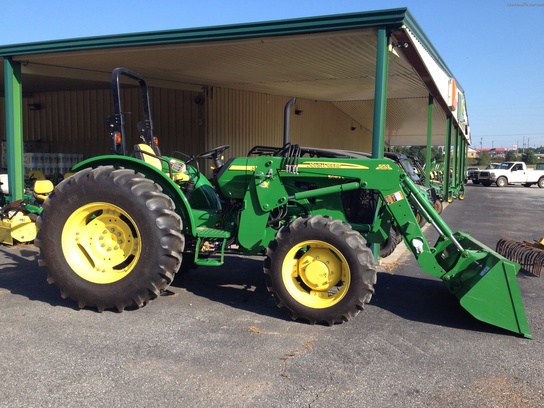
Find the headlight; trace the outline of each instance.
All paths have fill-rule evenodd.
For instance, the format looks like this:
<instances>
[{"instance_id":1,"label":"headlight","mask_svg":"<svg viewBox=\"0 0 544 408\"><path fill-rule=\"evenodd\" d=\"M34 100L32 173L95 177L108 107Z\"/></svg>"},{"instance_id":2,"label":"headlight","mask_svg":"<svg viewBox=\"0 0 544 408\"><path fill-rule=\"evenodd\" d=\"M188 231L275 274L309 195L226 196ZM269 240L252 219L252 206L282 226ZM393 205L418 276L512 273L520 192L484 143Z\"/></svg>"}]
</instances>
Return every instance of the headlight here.
<instances>
[{"instance_id":1,"label":"headlight","mask_svg":"<svg viewBox=\"0 0 544 408\"><path fill-rule=\"evenodd\" d=\"M494 172L490 172L490 177L494 178L495 177L495 173Z\"/></svg>"}]
</instances>

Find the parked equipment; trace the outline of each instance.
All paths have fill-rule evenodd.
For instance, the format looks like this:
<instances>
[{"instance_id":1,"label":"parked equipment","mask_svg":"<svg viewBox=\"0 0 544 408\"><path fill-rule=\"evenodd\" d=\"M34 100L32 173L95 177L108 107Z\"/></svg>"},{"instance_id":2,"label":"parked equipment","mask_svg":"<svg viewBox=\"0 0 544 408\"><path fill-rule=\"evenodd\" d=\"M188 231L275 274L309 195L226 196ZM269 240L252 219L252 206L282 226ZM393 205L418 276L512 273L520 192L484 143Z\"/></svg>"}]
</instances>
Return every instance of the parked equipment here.
<instances>
[{"instance_id":1,"label":"parked equipment","mask_svg":"<svg viewBox=\"0 0 544 408\"><path fill-rule=\"evenodd\" d=\"M391 226L395 226L423 270L441 279L465 309L480 320L528 337L530 333L516 277L519 265L505 259L464 232L453 233L433 208L426 195L402 170L389 159L301 157L301 147L290 143L266 155L231 158L225 162L222 156L228 145L218 147L196 156L161 155L155 143L145 80L139 75L121 67L113 71L114 116L108 121L115 154L85 160L74 167L75 174L61 182L45 202L38 222L39 231L35 242L41 251L41 264L48 268L48 281L58 286L63 297L71 297L82 307L123 310L128 307L139 307L156 297L169 285L184 259L197 265L220 266L226 254L263 255L266 284L279 305L295 319L330 324L346 321L356 315L371 299L376 281L375 260L366 242L379 244L388 238ZM145 119L138 125L141 142L129 156L125 145L124 114L120 107L119 76L125 76L138 82L142 90ZM359 223L357 201L367 191L376 191L379 197L371 222ZM413 207L440 233L434 248L429 245L415 217ZM196 157L213 160L215 169L210 180L200 171Z\"/></svg>"},{"instance_id":2,"label":"parked equipment","mask_svg":"<svg viewBox=\"0 0 544 408\"><path fill-rule=\"evenodd\" d=\"M5 184L0 191L0 244L13 245L17 243L26 243L31 242L36 238L37 232L37 228L35 222L42 210L41 205L45 199L53 190L53 184L48 180L41 180L29 179L29 182L32 187L25 188L25 193L22 200L11 201L7 184L7 176L1 184Z\"/></svg>"},{"instance_id":3,"label":"parked equipment","mask_svg":"<svg viewBox=\"0 0 544 408\"><path fill-rule=\"evenodd\" d=\"M537 241L532 242L524 241L520 241L511 239L503 238L497 242L496 251L506 258L519 263L523 269L536 276L540 276L541 271L544 267L544 237Z\"/></svg>"}]
</instances>

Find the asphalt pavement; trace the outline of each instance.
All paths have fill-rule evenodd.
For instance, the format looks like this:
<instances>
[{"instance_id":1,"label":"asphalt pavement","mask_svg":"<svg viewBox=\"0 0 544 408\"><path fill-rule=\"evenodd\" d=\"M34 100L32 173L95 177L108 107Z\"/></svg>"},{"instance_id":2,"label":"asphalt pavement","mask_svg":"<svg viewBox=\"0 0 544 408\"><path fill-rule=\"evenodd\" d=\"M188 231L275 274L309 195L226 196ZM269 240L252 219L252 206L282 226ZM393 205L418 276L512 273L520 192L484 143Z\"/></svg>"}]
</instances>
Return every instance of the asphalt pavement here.
<instances>
[{"instance_id":1,"label":"asphalt pavement","mask_svg":"<svg viewBox=\"0 0 544 408\"><path fill-rule=\"evenodd\" d=\"M32 245L0 246L0 407L132 407L139 406L254 407L544 407L544 360L542 356L544 333L544 277L538 278L522 272L517 276L534 340L525 339L481 322L464 311L442 282L421 271L412 255L398 247L391 259L384 260L372 302L352 321L330 327L293 322L275 304L265 287L261 258L229 257L222 268L204 268L176 277L169 296L163 296L138 310L98 313L92 310L79 310L73 301L61 298L57 288L47 284L47 271L38 266L38 249ZM505 188L468 185L464 201L455 200L445 208L442 216L453 230L464 230L493 249L501 236L532 241L543 237L544 189L509 186ZM428 227L428 238L434 243L434 232Z\"/></svg>"}]
</instances>

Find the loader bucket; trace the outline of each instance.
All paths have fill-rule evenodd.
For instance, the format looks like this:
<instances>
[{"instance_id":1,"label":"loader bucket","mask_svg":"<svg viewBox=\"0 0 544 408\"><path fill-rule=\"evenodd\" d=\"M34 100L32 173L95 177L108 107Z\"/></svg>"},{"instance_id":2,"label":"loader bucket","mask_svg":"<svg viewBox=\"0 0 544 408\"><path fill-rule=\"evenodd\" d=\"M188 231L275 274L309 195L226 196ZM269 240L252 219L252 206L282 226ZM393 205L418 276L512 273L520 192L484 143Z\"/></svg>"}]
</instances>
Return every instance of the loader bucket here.
<instances>
[{"instance_id":1,"label":"loader bucket","mask_svg":"<svg viewBox=\"0 0 544 408\"><path fill-rule=\"evenodd\" d=\"M529 328L516 275L520 268L519 264L508 260L465 233L459 232L454 234L460 245L465 249L453 263L447 256L438 255L437 259L441 258L450 265L443 266L447 272L442 278L448 289L459 299L461 306L476 318L482 321L519 334L527 338L532 338ZM451 244L445 251L449 253L456 250Z\"/></svg>"}]
</instances>

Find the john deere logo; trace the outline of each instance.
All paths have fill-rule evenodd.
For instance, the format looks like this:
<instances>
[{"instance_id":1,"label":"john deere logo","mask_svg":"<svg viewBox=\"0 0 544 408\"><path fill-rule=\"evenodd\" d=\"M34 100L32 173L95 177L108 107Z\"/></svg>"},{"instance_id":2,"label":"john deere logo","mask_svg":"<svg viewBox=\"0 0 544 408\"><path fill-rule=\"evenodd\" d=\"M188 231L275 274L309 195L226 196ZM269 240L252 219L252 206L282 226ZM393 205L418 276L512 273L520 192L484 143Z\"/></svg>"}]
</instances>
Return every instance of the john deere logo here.
<instances>
[{"instance_id":1,"label":"john deere logo","mask_svg":"<svg viewBox=\"0 0 544 408\"><path fill-rule=\"evenodd\" d=\"M376 169L377 170L392 170L392 167L388 164L379 164Z\"/></svg>"}]
</instances>

